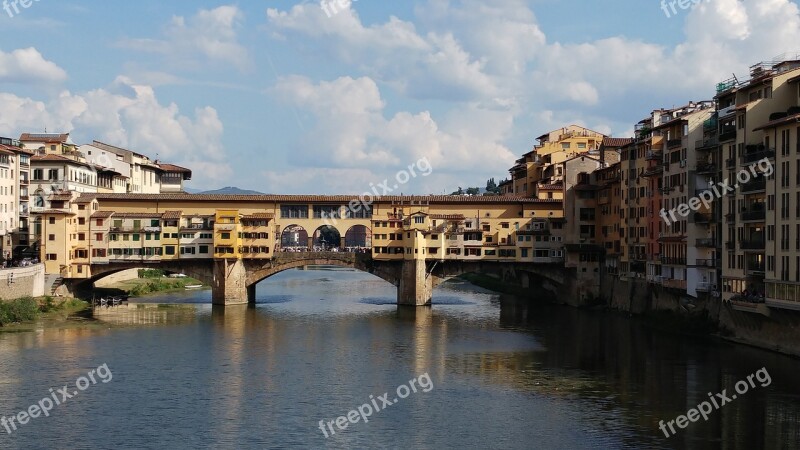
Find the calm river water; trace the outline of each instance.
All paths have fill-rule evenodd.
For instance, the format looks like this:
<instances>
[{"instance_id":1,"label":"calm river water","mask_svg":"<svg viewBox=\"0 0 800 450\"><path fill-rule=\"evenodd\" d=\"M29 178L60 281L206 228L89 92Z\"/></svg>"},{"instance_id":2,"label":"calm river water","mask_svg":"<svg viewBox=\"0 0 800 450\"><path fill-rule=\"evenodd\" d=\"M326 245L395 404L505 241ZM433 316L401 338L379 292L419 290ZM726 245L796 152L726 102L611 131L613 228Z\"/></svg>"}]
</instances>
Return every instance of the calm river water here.
<instances>
[{"instance_id":1,"label":"calm river water","mask_svg":"<svg viewBox=\"0 0 800 450\"><path fill-rule=\"evenodd\" d=\"M433 308L397 309L394 288L369 274L339 270L293 270L259 284L257 307L212 308L208 290L147 298L147 304L101 311L93 318L108 326L0 334L0 415L11 417L67 385L71 399L56 393L61 405L8 433L0 427L0 449L182 449L349 448L479 449L524 448L702 448L757 449L800 448L800 361L749 347L665 332L615 314L530 303L482 291L467 284L447 284L435 291ZM733 392L735 383L764 367L772 380L767 388L758 383L750 391L668 438L658 428L658 420L672 420L708 398L708 393ZM340 431L334 421L365 404L381 409ZM81 377L105 363L109 369L94 372L95 383ZM386 392L390 407L377 399ZM407 389L414 378L417 392Z\"/></svg>"}]
</instances>

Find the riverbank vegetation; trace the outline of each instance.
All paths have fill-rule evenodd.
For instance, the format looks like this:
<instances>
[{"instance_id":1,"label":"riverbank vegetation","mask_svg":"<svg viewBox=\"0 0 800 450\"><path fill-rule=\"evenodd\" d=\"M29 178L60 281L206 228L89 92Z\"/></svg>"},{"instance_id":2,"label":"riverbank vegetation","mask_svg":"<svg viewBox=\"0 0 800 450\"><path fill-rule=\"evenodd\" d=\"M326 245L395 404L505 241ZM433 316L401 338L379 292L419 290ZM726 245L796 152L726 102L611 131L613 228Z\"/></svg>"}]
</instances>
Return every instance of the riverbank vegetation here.
<instances>
[{"instance_id":1,"label":"riverbank vegetation","mask_svg":"<svg viewBox=\"0 0 800 450\"><path fill-rule=\"evenodd\" d=\"M32 298L28 297L7 301L0 301L0 327L6 327L10 325L31 322L41 318L63 318L88 307L88 303L83 301L71 298L54 298L50 296L39 298Z\"/></svg>"}]
</instances>

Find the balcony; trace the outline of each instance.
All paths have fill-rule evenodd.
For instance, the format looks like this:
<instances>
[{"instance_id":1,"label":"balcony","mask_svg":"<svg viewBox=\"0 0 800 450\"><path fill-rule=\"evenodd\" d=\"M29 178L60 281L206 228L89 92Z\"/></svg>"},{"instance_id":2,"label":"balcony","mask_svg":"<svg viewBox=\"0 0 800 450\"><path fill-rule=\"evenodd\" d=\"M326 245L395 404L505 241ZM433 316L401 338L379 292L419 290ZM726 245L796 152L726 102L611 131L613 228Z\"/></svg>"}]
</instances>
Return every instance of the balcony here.
<instances>
[{"instance_id":1,"label":"balcony","mask_svg":"<svg viewBox=\"0 0 800 450\"><path fill-rule=\"evenodd\" d=\"M736 246L735 241L727 241L725 244L726 251L727 250L735 250L736 248Z\"/></svg>"},{"instance_id":2,"label":"balcony","mask_svg":"<svg viewBox=\"0 0 800 450\"><path fill-rule=\"evenodd\" d=\"M762 238L751 238L749 239L744 239L740 241L740 248L743 250L765 250L765 240Z\"/></svg>"},{"instance_id":3,"label":"balcony","mask_svg":"<svg viewBox=\"0 0 800 450\"><path fill-rule=\"evenodd\" d=\"M684 258L672 257L663 256L659 259L663 265L676 265L685 266L686 264L686 259Z\"/></svg>"},{"instance_id":4,"label":"balcony","mask_svg":"<svg viewBox=\"0 0 800 450\"><path fill-rule=\"evenodd\" d=\"M716 240L714 239L697 239L696 242L696 247L701 248L716 248Z\"/></svg>"},{"instance_id":5,"label":"balcony","mask_svg":"<svg viewBox=\"0 0 800 450\"><path fill-rule=\"evenodd\" d=\"M711 213L703 213L697 212L693 214L694 224L699 224L703 225L710 224L716 221L716 217Z\"/></svg>"},{"instance_id":6,"label":"balcony","mask_svg":"<svg viewBox=\"0 0 800 450\"><path fill-rule=\"evenodd\" d=\"M641 176L644 177L649 177L659 175L664 172L664 166L660 165L650 167L645 170L642 174Z\"/></svg>"},{"instance_id":7,"label":"balcony","mask_svg":"<svg viewBox=\"0 0 800 450\"><path fill-rule=\"evenodd\" d=\"M731 140L735 140L737 136L737 133L735 127L730 127L726 128L723 128L719 136L719 141L722 142Z\"/></svg>"},{"instance_id":8,"label":"balcony","mask_svg":"<svg viewBox=\"0 0 800 450\"><path fill-rule=\"evenodd\" d=\"M706 132L713 132L717 130L718 128L718 122L717 118L712 118L704 121L703 126L703 130Z\"/></svg>"},{"instance_id":9,"label":"balcony","mask_svg":"<svg viewBox=\"0 0 800 450\"><path fill-rule=\"evenodd\" d=\"M765 276L765 264L756 260L752 261L747 261L746 271L748 275L755 276Z\"/></svg>"},{"instance_id":10,"label":"balcony","mask_svg":"<svg viewBox=\"0 0 800 450\"><path fill-rule=\"evenodd\" d=\"M659 150L657 151L653 151L651 150L646 153L646 160L654 160L661 161L663 157L663 152Z\"/></svg>"},{"instance_id":11,"label":"balcony","mask_svg":"<svg viewBox=\"0 0 800 450\"><path fill-rule=\"evenodd\" d=\"M741 221L764 221L766 216L766 210L762 207L755 209L747 209L742 211L740 215Z\"/></svg>"},{"instance_id":12,"label":"balcony","mask_svg":"<svg viewBox=\"0 0 800 450\"><path fill-rule=\"evenodd\" d=\"M715 260L711 259L697 259L696 262L696 266L699 267L710 268L714 268L716 267L715 262Z\"/></svg>"},{"instance_id":13,"label":"balcony","mask_svg":"<svg viewBox=\"0 0 800 450\"><path fill-rule=\"evenodd\" d=\"M666 186L658 189L660 193L666 195L670 193L674 188L669 186Z\"/></svg>"},{"instance_id":14,"label":"balcony","mask_svg":"<svg viewBox=\"0 0 800 450\"><path fill-rule=\"evenodd\" d=\"M698 174L713 174L717 172L717 168L715 164L711 163L701 163L703 164L698 164L696 172Z\"/></svg>"},{"instance_id":15,"label":"balcony","mask_svg":"<svg viewBox=\"0 0 800 450\"><path fill-rule=\"evenodd\" d=\"M711 137L706 139L696 141L695 147L697 151L706 151L715 149L719 145L719 141L717 137Z\"/></svg>"},{"instance_id":16,"label":"balcony","mask_svg":"<svg viewBox=\"0 0 800 450\"><path fill-rule=\"evenodd\" d=\"M29 182L28 178L21 178L19 179L20 185L28 185L29 183Z\"/></svg>"},{"instance_id":17,"label":"balcony","mask_svg":"<svg viewBox=\"0 0 800 450\"><path fill-rule=\"evenodd\" d=\"M745 184L741 186L741 191L744 193L751 193L760 191L764 191L766 188L766 178L760 177L756 179Z\"/></svg>"},{"instance_id":18,"label":"balcony","mask_svg":"<svg viewBox=\"0 0 800 450\"><path fill-rule=\"evenodd\" d=\"M775 149L768 149L766 150L758 151L746 153L741 157L742 164L748 164L759 161L766 158L773 159L775 158Z\"/></svg>"},{"instance_id":19,"label":"balcony","mask_svg":"<svg viewBox=\"0 0 800 450\"><path fill-rule=\"evenodd\" d=\"M679 138L677 139L671 139L667 141L667 148L670 149L681 147L683 140Z\"/></svg>"},{"instance_id":20,"label":"balcony","mask_svg":"<svg viewBox=\"0 0 800 450\"><path fill-rule=\"evenodd\" d=\"M219 224L219 223L215 225L216 230L221 231L234 231L236 228L236 224Z\"/></svg>"}]
</instances>

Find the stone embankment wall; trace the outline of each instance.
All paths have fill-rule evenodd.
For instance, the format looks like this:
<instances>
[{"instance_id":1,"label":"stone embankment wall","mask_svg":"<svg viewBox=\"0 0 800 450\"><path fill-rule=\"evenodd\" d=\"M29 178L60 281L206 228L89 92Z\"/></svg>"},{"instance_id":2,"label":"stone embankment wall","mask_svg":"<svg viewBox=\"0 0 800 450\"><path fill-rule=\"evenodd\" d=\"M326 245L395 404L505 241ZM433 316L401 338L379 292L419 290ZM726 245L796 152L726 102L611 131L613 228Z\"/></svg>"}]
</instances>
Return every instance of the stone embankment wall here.
<instances>
[{"instance_id":1,"label":"stone embankment wall","mask_svg":"<svg viewBox=\"0 0 800 450\"><path fill-rule=\"evenodd\" d=\"M45 295L45 273L43 264L39 264L31 266L16 268L0 269L0 300L9 300L26 297L40 297Z\"/></svg>"}]
</instances>

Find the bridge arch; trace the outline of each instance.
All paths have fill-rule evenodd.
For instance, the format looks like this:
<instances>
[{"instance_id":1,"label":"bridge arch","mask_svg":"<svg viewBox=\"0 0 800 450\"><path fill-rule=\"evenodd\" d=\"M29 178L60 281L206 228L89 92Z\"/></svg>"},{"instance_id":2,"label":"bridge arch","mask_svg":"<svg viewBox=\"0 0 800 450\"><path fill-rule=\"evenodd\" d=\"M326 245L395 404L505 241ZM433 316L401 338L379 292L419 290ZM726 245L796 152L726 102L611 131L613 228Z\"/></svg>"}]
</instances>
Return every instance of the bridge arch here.
<instances>
[{"instance_id":1,"label":"bridge arch","mask_svg":"<svg viewBox=\"0 0 800 450\"><path fill-rule=\"evenodd\" d=\"M248 267L245 285L250 289L258 283L274 275L287 270L313 265L324 265L349 268L372 274L395 286L399 285L399 265L374 267L369 254L361 254L330 252L320 252L316 253L308 252L306 253L288 253L282 254L268 264L261 267Z\"/></svg>"},{"instance_id":2,"label":"bridge arch","mask_svg":"<svg viewBox=\"0 0 800 450\"><path fill-rule=\"evenodd\" d=\"M285 227L282 232L280 238L280 243L282 248L307 248L308 244L308 232L301 226L294 224L292 224Z\"/></svg>"},{"instance_id":3,"label":"bridge arch","mask_svg":"<svg viewBox=\"0 0 800 450\"><path fill-rule=\"evenodd\" d=\"M337 228L331 225L322 225L315 230L313 236L313 248L327 250L334 248L340 248L341 244L341 234Z\"/></svg>"},{"instance_id":4,"label":"bridge arch","mask_svg":"<svg viewBox=\"0 0 800 450\"><path fill-rule=\"evenodd\" d=\"M363 225L354 225L347 230L345 234L345 247L371 249L372 245L372 239L371 230L367 227Z\"/></svg>"},{"instance_id":5,"label":"bridge arch","mask_svg":"<svg viewBox=\"0 0 800 450\"><path fill-rule=\"evenodd\" d=\"M212 262L209 260L185 260L187 261L164 262L157 264L148 264L139 262L119 263L92 266L92 277L78 280L76 286L80 288L91 287L95 282L113 274L132 269L155 269L162 270L168 274L174 274L181 273L198 280L204 284L212 287L214 283L214 275Z\"/></svg>"}]
</instances>

